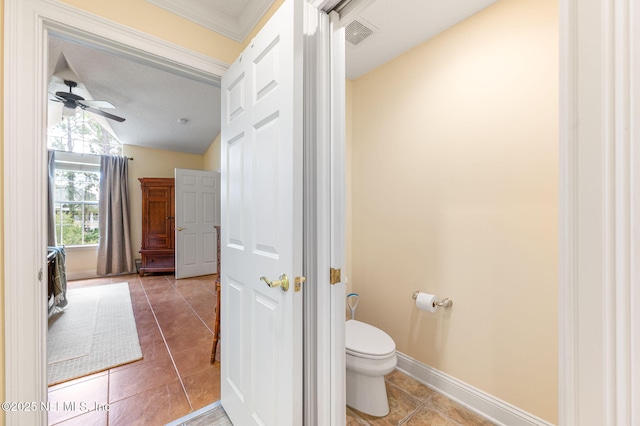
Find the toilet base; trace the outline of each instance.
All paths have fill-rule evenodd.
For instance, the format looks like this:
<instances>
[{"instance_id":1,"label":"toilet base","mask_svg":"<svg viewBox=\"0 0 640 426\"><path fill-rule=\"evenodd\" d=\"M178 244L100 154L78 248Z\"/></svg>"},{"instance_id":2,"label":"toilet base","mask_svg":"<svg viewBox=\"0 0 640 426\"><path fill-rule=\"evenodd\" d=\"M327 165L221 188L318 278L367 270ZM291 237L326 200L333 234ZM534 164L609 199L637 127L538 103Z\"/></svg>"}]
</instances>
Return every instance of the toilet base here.
<instances>
[{"instance_id":1,"label":"toilet base","mask_svg":"<svg viewBox=\"0 0 640 426\"><path fill-rule=\"evenodd\" d=\"M346 374L346 405L359 411L374 416L381 417L386 416L389 412L389 407L386 389L383 375L374 377L356 373L347 369Z\"/></svg>"}]
</instances>

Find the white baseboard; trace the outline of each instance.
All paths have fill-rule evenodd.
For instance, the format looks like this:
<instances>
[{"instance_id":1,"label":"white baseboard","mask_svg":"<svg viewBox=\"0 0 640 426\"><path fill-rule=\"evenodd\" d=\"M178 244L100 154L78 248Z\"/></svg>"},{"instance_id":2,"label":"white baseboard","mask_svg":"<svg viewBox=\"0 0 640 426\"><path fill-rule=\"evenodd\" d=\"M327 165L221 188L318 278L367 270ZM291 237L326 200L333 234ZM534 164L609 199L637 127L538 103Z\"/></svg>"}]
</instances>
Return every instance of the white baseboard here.
<instances>
[{"instance_id":1,"label":"white baseboard","mask_svg":"<svg viewBox=\"0 0 640 426\"><path fill-rule=\"evenodd\" d=\"M79 271L70 272L67 272L66 276L68 281L79 280L89 279L93 278L97 278L100 276L96 274L96 273L95 269L91 270Z\"/></svg>"},{"instance_id":2,"label":"white baseboard","mask_svg":"<svg viewBox=\"0 0 640 426\"><path fill-rule=\"evenodd\" d=\"M502 426L552 426L552 424L476 388L410 357L398 352L398 363L397 368L406 374L430 387L497 425Z\"/></svg>"},{"instance_id":3,"label":"white baseboard","mask_svg":"<svg viewBox=\"0 0 640 426\"><path fill-rule=\"evenodd\" d=\"M95 269L91 270L79 271L70 272L66 273L67 281L82 280L88 279L109 277L110 278L116 277L119 275L124 275L137 274L137 272L132 272L119 274L105 275L97 275Z\"/></svg>"}]
</instances>

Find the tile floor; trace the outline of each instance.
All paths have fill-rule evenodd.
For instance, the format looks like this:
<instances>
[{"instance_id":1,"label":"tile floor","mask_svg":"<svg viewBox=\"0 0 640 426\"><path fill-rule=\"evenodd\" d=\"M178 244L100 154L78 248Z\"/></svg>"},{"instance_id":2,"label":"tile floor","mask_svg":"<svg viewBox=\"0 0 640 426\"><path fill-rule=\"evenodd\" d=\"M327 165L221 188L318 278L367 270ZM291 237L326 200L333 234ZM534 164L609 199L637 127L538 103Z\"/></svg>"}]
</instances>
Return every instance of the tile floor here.
<instances>
[{"instance_id":1,"label":"tile floor","mask_svg":"<svg viewBox=\"0 0 640 426\"><path fill-rule=\"evenodd\" d=\"M210 364L210 357L215 316L215 276L176 280L173 275L146 276L129 275L116 277L69 282L69 288L116 283L125 281L129 283L133 308L143 354L142 360L82 378L49 387L49 401L65 408L49 412L49 425L134 426L164 425L220 400L220 362ZM399 371L395 371L385 377L390 407L389 415L382 418L372 417L347 407L346 425L372 425L491 426L491 423ZM188 425L205 424L210 419L198 417L182 424Z\"/></svg>"},{"instance_id":2,"label":"tile floor","mask_svg":"<svg viewBox=\"0 0 640 426\"><path fill-rule=\"evenodd\" d=\"M395 370L385 377L390 407L390 413L384 417L372 417L347 407L346 426L360 425L418 425L441 426L491 426L491 423L460 405L406 375L399 370ZM219 403L214 403L211 407L173 422L172 425L183 426L227 426L231 424Z\"/></svg>"},{"instance_id":3,"label":"tile floor","mask_svg":"<svg viewBox=\"0 0 640 426\"><path fill-rule=\"evenodd\" d=\"M49 425L128 425L162 425L208 405L220 399L220 362L210 363L215 313L215 276L209 276L178 280L172 275L160 275L141 277L137 275L122 276L69 282L68 288L116 283L125 281L129 283L133 309L144 359L126 365L50 387L48 393L50 403L58 402L59 409L49 411Z\"/></svg>"},{"instance_id":4,"label":"tile floor","mask_svg":"<svg viewBox=\"0 0 640 426\"><path fill-rule=\"evenodd\" d=\"M462 426L491 426L492 424L467 409L399 371L396 370L384 377L389 400L390 412L386 417L372 417L347 407L347 425L397 425Z\"/></svg>"}]
</instances>

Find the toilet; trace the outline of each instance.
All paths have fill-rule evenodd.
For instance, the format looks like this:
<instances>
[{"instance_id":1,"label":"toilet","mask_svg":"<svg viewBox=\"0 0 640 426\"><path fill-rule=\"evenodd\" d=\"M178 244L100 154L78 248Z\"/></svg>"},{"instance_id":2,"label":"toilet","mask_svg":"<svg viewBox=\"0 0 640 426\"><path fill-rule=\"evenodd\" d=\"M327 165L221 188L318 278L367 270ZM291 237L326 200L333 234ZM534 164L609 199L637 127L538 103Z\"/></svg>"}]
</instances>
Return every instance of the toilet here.
<instances>
[{"instance_id":1,"label":"toilet","mask_svg":"<svg viewBox=\"0 0 640 426\"><path fill-rule=\"evenodd\" d=\"M389 407L385 385L384 376L394 370L397 364L396 348L395 343L391 337L383 331L366 323L351 319L346 322L346 402L348 406L369 415L382 417L389 413Z\"/></svg>"}]
</instances>

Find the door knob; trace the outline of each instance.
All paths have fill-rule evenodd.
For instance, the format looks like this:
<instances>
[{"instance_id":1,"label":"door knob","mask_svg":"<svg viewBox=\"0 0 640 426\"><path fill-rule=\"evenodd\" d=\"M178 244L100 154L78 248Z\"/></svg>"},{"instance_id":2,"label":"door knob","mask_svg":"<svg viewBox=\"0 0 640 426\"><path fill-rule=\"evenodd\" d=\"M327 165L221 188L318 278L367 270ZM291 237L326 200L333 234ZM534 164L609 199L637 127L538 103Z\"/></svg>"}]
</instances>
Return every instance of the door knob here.
<instances>
[{"instance_id":1,"label":"door knob","mask_svg":"<svg viewBox=\"0 0 640 426\"><path fill-rule=\"evenodd\" d=\"M187 229L185 228L179 227L175 228L178 230L176 231L182 231L183 229Z\"/></svg>"},{"instance_id":2,"label":"door knob","mask_svg":"<svg viewBox=\"0 0 640 426\"><path fill-rule=\"evenodd\" d=\"M289 287L289 282L288 278L286 274L282 274L279 278L279 280L275 280L271 281L267 278L263 276L259 278L263 281L270 287L280 287L284 292L288 291Z\"/></svg>"}]
</instances>

